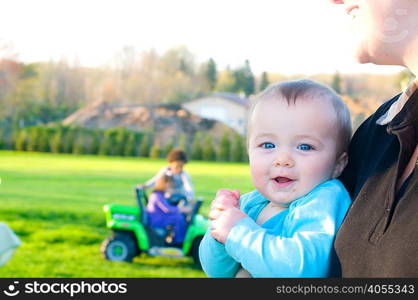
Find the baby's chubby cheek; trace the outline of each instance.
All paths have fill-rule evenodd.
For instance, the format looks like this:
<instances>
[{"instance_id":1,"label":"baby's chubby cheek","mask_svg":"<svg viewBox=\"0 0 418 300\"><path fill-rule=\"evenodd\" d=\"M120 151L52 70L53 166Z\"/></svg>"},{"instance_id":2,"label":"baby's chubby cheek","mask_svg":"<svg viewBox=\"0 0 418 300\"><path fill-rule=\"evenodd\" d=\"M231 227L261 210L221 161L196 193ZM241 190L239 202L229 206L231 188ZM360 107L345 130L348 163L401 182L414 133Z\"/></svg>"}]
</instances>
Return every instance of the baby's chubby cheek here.
<instances>
[{"instance_id":1,"label":"baby's chubby cheek","mask_svg":"<svg viewBox=\"0 0 418 300\"><path fill-rule=\"evenodd\" d=\"M254 187L256 187L258 189L267 184L269 179L265 171L264 171L259 167L257 165L250 162L250 171L251 177Z\"/></svg>"},{"instance_id":2,"label":"baby's chubby cheek","mask_svg":"<svg viewBox=\"0 0 418 300\"><path fill-rule=\"evenodd\" d=\"M266 180L263 180L261 176L254 175L253 177L252 175L252 181L255 188L260 191L265 190L267 186L267 184Z\"/></svg>"}]
</instances>

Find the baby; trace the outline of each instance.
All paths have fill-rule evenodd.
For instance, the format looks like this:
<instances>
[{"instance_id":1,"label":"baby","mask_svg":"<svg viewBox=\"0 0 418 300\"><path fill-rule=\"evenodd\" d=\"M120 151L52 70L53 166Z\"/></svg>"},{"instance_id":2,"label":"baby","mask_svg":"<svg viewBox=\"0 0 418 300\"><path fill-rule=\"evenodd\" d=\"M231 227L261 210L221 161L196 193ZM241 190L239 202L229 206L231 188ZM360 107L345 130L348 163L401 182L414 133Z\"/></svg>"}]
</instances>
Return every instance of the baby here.
<instances>
[{"instance_id":1,"label":"baby","mask_svg":"<svg viewBox=\"0 0 418 300\"><path fill-rule=\"evenodd\" d=\"M347 150L351 135L351 123L350 114L346 106L336 93L324 85L308 80L297 80L271 85L255 99L249 115L247 143L252 181L256 189L240 197L239 191L219 190L212 204L209 216L211 224L200 245L199 252L203 269L209 277L244 277L248 275L255 277L325 277L334 276L335 264L333 257L333 241L351 203L348 192L337 178L347 164Z\"/></svg>"}]
</instances>

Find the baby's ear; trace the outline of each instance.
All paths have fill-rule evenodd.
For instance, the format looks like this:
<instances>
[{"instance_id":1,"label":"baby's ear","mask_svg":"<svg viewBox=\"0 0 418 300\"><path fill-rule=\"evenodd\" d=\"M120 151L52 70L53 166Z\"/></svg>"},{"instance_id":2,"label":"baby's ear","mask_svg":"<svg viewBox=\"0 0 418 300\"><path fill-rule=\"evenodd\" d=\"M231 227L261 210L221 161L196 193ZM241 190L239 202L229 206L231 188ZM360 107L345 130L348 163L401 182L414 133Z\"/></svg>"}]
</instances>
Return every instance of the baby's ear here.
<instances>
[{"instance_id":1,"label":"baby's ear","mask_svg":"<svg viewBox=\"0 0 418 300\"><path fill-rule=\"evenodd\" d=\"M343 152L337 159L332 176L333 180L334 179L340 176L346 166L348 162L348 156L347 152Z\"/></svg>"}]
</instances>

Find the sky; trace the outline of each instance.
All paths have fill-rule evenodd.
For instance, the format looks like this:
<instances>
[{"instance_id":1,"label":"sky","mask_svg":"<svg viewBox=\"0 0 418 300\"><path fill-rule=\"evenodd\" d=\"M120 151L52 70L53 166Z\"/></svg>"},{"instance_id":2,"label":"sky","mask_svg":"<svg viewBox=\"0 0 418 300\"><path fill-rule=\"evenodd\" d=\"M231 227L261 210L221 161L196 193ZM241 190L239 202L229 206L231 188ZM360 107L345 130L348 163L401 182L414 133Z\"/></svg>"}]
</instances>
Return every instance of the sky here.
<instances>
[{"instance_id":1,"label":"sky","mask_svg":"<svg viewBox=\"0 0 418 300\"><path fill-rule=\"evenodd\" d=\"M138 51L144 51L152 48L161 53L171 48L185 45L195 56L199 63L212 58L216 61L219 69L241 65L248 58L254 73L259 74L264 71L289 75L296 74L339 73L391 73L401 71L400 67L377 66L370 64L360 65L352 55L353 39L350 33L350 20L341 5L333 5L327 0L139 0L0 0L0 45L12 45L20 60L28 63L39 61L58 60L65 57L86 66L103 66L109 64L124 47L132 47Z\"/></svg>"}]
</instances>

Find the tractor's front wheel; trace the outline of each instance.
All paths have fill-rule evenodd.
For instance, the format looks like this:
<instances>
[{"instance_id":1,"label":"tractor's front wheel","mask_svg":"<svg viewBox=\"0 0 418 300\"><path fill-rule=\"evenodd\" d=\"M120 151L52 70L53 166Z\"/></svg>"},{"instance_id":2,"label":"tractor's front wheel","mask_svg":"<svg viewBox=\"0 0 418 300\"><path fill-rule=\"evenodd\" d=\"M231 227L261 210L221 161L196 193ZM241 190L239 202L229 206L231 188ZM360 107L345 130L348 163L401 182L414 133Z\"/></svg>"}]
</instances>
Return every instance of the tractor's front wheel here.
<instances>
[{"instance_id":1,"label":"tractor's front wheel","mask_svg":"<svg viewBox=\"0 0 418 300\"><path fill-rule=\"evenodd\" d=\"M129 232L123 232L119 231L113 233L107 238L103 242L101 248L103 256L107 259L113 261L122 261L131 262L135 256L137 256L140 252L137 246L136 241L132 234Z\"/></svg>"},{"instance_id":2,"label":"tractor's front wheel","mask_svg":"<svg viewBox=\"0 0 418 300\"><path fill-rule=\"evenodd\" d=\"M203 238L203 236L198 236L193 240L190 252L191 257L192 256L194 263L196 267L201 268L201 265L199 255L199 246Z\"/></svg>"}]
</instances>

